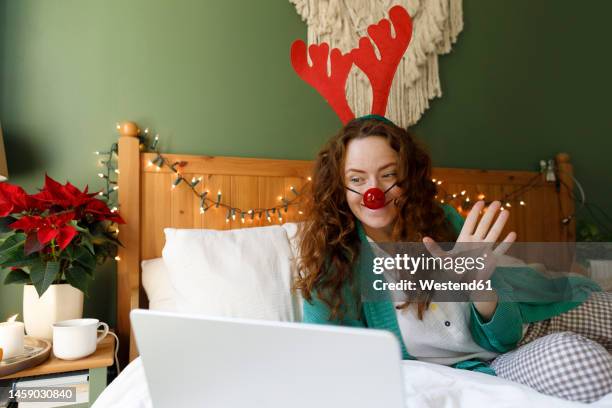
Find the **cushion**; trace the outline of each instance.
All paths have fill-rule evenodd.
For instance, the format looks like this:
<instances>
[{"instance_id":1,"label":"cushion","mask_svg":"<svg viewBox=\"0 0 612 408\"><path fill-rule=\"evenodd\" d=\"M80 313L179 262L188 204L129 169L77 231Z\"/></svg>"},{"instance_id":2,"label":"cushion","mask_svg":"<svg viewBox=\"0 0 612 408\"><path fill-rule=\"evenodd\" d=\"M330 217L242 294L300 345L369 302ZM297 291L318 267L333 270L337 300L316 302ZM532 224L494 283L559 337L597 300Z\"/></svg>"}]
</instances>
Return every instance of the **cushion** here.
<instances>
[{"instance_id":1,"label":"cushion","mask_svg":"<svg viewBox=\"0 0 612 408\"><path fill-rule=\"evenodd\" d=\"M168 271L162 258L154 258L156 259L144 260L141 262L142 270L142 283L149 301L149 309L163 311L176 311L175 293L170 280Z\"/></svg>"},{"instance_id":2,"label":"cushion","mask_svg":"<svg viewBox=\"0 0 612 408\"><path fill-rule=\"evenodd\" d=\"M165 228L166 241L162 254L164 262L168 269L170 280L176 292L176 307L179 312L202 314L212 316L223 316L282 321L296 321L295 303L290 292L295 270L292 260L293 255L286 230L279 225L262 227L220 231L203 229L181 229Z\"/></svg>"},{"instance_id":3,"label":"cushion","mask_svg":"<svg viewBox=\"0 0 612 408\"><path fill-rule=\"evenodd\" d=\"M291 261L294 274L297 274L297 268L296 264L299 251L297 235L299 223L285 223L281 226L286 230L290 244L292 253L292 257ZM303 299L299 291L294 291L296 292L292 292L292 299L294 307L295 317L295 321L302 321L303 317Z\"/></svg>"}]
</instances>

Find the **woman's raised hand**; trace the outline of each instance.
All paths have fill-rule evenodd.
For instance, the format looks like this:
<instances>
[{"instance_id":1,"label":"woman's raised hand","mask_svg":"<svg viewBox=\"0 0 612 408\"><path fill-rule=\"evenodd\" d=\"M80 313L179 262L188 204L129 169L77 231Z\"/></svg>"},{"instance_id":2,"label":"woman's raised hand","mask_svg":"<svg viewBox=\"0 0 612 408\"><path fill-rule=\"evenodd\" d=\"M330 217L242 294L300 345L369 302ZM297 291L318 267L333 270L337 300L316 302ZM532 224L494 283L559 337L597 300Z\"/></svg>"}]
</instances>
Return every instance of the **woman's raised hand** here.
<instances>
[{"instance_id":1,"label":"woman's raised hand","mask_svg":"<svg viewBox=\"0 0 612 408\"><path fill-rule=\"evenodd\" d=\"M472 249L476 248L488 257L487 267L479 274L479 278L484 279L488 279L494 270L495 262L494 258L505 253L516 239L517 235L514 231L508 233L504 239L495 249L491 250L493 246L498 240L507 221L509 216L509 210L500 211L501 205L500 201L494 201L487 209L479 222L479 215L485 204L482 200L475 203L468 215L457 239L457 243L474 243L474 245L457 245L450 251L444 251L431 237L424 237L423 242L430 253L437 257L453 257L466 251L473 252ZM489 256L491 253L496 256Z\"/></svg>"},{"instance_id":2,"label":"woman's raised hand","mask_svg":"<svg viewBox=\"0 0 612 408\"><path fill-rule=\"evenodd\" d=\"M509 215L509 210L500 211L501 205L500 201L495 201L488 207L480 221L478 223L479 213L484 207L484 201L481 200L475 203L467 217L457 240L457 242L484 242L493 244L497 242L508 219ZM516 239L516 234L513 230L504 239L494 252L501 254L505 253L509 247ZM497 213L499 215L491 227L491 225Z\"/></svg>"}]
</instances>

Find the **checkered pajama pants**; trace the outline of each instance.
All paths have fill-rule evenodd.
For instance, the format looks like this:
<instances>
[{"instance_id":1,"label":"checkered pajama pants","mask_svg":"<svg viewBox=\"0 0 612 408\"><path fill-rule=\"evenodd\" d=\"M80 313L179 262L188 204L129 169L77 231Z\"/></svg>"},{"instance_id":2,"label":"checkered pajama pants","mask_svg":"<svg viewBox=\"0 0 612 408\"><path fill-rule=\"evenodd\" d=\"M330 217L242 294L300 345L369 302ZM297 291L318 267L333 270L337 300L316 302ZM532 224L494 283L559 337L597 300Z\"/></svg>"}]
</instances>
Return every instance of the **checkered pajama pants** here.
<instances>
[{"instance_id":1,"label":"checkered pajama pants","mask_svg":"<svg viewBox=\"0 0 612 408\"><path fill-rule=\"evenodd\" d=\"M492 361L491 366L498 376L527 385L543 393L565 399L584 402L594 402L612 391L612 292L593 292L588 300L579 306L565 313L546 320L531 323L522 339L515 350L501 355Z\"/></svg>"}]
</instances>

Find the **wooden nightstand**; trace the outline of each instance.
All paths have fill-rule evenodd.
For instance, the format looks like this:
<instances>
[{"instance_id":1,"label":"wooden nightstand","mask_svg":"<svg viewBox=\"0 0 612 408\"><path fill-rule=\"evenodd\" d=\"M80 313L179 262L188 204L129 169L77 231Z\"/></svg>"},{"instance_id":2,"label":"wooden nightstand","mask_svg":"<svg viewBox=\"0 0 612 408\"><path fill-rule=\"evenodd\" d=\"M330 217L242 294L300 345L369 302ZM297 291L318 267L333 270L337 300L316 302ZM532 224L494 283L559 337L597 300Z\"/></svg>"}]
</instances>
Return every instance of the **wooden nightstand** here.
<instances>
[{"instance_id":1,"label":"wooden nightstand","mask_svg":"<svg viewBox=\"0 0 612 408\"><path fill-rule=\"evenodd\" d=\"M77 371L88 370L89 374L89 404L78 404L70 405L70 407L87 407L94 403L94 402L107 385L107 369L114 364L114 354L115 340L113 336L107 335L99 344L95 353L85 358L71 361L57 359L52 353L47 361L38 366L18 372L4 377L0 377L1 380L24 378L43 375L63 373Z\"/></svg>"}]
</instances>

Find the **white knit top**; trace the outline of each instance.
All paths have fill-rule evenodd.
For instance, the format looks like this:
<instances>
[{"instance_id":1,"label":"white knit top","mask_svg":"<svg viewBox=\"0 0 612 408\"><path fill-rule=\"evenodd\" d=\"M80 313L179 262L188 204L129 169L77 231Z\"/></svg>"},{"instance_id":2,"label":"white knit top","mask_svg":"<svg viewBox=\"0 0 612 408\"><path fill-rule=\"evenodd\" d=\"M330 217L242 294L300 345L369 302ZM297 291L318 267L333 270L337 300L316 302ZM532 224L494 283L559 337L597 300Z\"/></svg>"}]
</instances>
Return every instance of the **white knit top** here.
<instances>
[{"instance_id":1,"label":"white knit top","mask_svg":"<svg viewBox=\"0 0 612 408\"><path fill-rule=\"evenodd\" d=\"M411 305L407 308L396 311L399 327L408 353L419 360L446 365L451 365L461 361L477 358L484 360L494 359L499 354L487 350L479 346L473 339L469 329L470 319L470 304L466 302L432 302L423 315L423 320L418 320L416 305Z\"/></svg>"}]
</instances>

